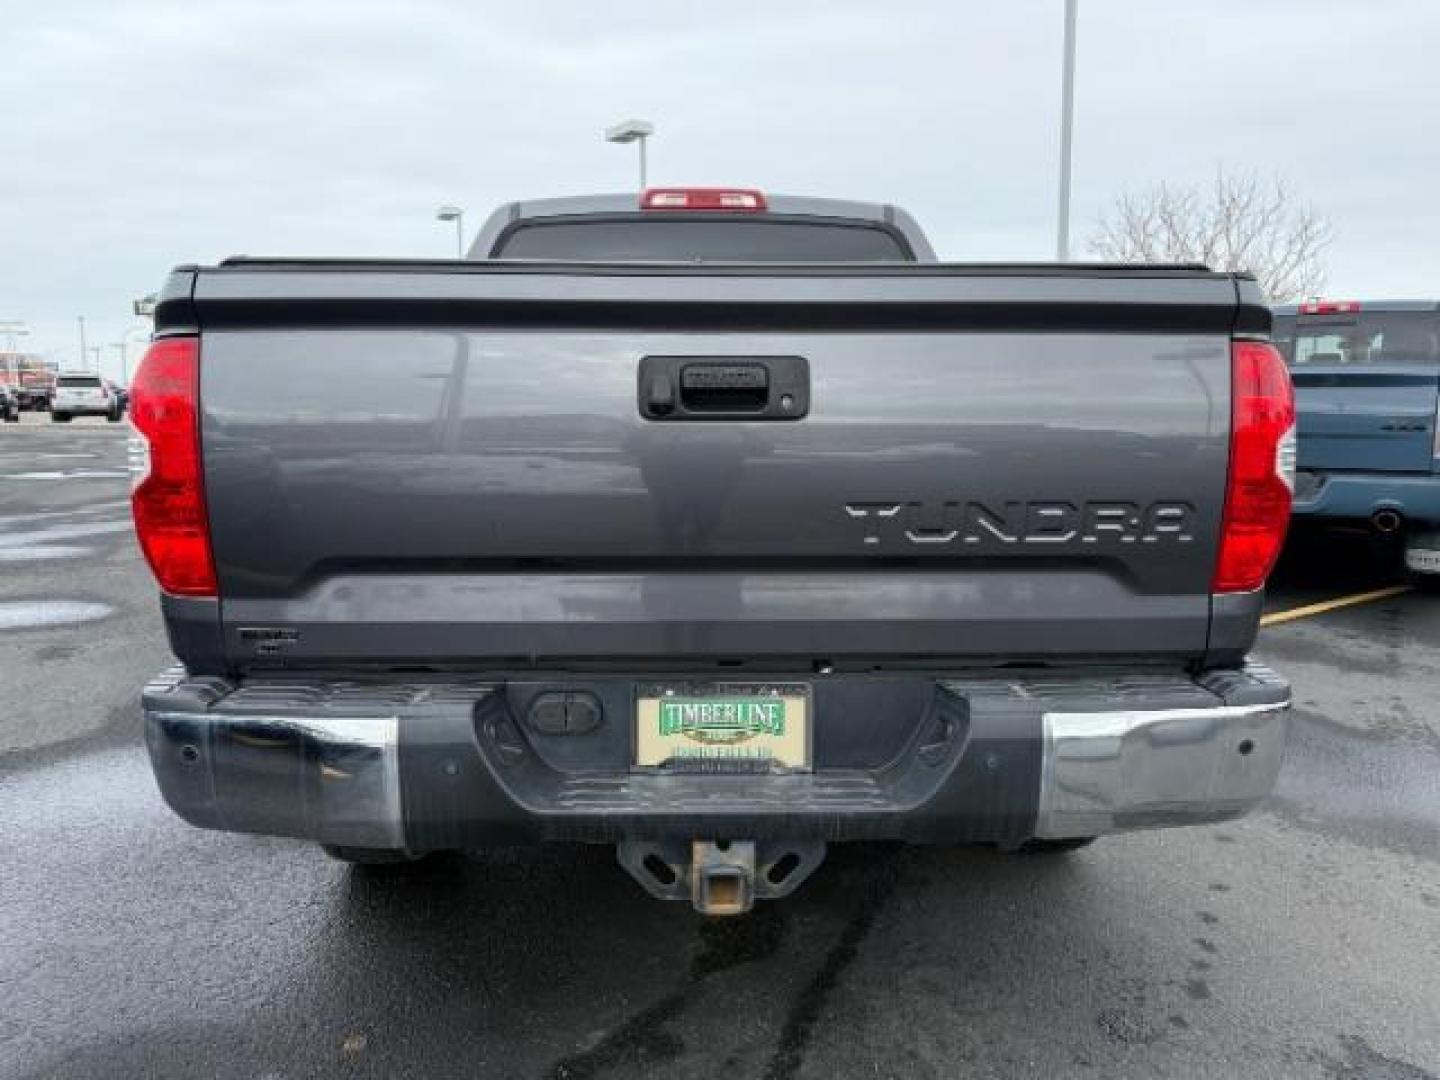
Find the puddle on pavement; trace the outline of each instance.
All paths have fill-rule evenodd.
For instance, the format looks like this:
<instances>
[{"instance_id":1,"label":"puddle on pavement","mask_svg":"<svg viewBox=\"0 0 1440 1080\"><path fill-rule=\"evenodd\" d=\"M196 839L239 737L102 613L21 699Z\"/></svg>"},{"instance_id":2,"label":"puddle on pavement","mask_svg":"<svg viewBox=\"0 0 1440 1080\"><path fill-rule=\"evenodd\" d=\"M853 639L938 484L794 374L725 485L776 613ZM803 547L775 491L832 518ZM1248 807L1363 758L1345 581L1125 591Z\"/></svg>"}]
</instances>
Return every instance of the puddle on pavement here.
<instances>
[{"instance_id":1,"label":"puddle on pavement","mask_svg":"<svg viewBox=\"0 0 1440 1080\"><path fill-rule=\"evenodd\" d=\"M13 563L87 557L93 554L93 549L78 546L56 545L33 545L24 547L8 548L0 546L0 563Z\"/></svg>"},{"instance_id":2,"label":"puddle on pavement","mask_svg":"<svg viewBox=\"0 0 1440 1080\"><path fill-rule=\"evenodd\" d=\"M51 525L20 532L6 532L0 529L0 549L12 549L39 543L68 540L128 532L133 528L130 520L112 519L113 520Z\"/></svg>"},{"instance_id":3,"label":"puddle on pavement","mask_svg":"<svg viewBox=\"0 0 1440 1080\"><path fill-rule=\"evenodd\" d=\"M1291 718L1284 765L1270 805L1294 823L1338 833L1352 839L1435 858L1440 856L1440 740L1433 737L1402 737L1359 734L1313 710L1295 708Z\"/></svg>"},{"instance_id":4,"label":"puddle on pavement","mask_svg":"<svg viewBox=\"0 0 1440 1080\"><path fill-rule=\"evenodd\" d=\"M33 600L29 601L0 601L0 631L30 629L73 625L101 619L111 614L114 609L106 604L88 601L66 600Z\"/></svg>"},{"instance_id":5,"label":"puddle on pavement","mask_svg":"<svg viewBox=\"0 0 1440 1080\"><path fill-rule=\"evenodd\" d=\"M123 519L113 519L100 521L50 525L35 529L11 533L0 530L0 548L24 547L30 544L82 538L127 532L132 529L131 521Z\"/></svg>"},{"instance_id":6,"label":"puddle on pavement","mask_svg":"<svg viewBox=\"0 0 1440 1080\"><path fill-rule=\"evenodd\" d=\"M58 519L70 519L108 513L118 510L124 510L127 514L132 503L127 499L91 503L71 508L7 515L0 515L0 531L18 525Z\"/></svg>"},{"instance_id":7,"label":"puddle on pavement","mask_svg":"<svg viewBox=\"0 0 1440 1080\"><path fill-rule=\"evenodd\" d=\"M44 526L40 528L14 532L5 531L4 522L0 519L0 563L30 562L51 559L74 558L91 554L92 549L66 542L93 537L126 533L133 529L129 520L113 520Z\"/></svg>"},{"instance_id":8,"label":"puddle on pavement","mask_svg":"<svg viewBox=\"0 0 1440 1080\"><path fill-rule=\"evenodd\" d=\"M130 475L126 469L107 470L78 468L60 471L35 471L6 474L0 474L0 479L11 480L48 480L85 479L125 479Z\"/></svg>"}]
</instances>

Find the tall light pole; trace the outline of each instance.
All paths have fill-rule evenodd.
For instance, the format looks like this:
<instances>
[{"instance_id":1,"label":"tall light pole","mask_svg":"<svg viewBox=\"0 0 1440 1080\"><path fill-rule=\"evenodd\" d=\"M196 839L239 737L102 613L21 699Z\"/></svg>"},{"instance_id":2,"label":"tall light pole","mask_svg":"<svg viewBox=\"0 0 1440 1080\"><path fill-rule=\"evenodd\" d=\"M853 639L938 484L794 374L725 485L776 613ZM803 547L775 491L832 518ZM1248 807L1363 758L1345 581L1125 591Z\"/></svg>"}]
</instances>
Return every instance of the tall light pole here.
<instances>
[{"instance_id":1,"label":"tall light pole","mask_svg":"<svg viewBox=\"0 0 1440 1080\"><path fill-rule=\"evenodd\" d=\"M1077 0L1065 0L1064 50L1062 80L1062 104L1059 197L1057 232L1057 261L1067 261L1069 257L1069 235L1073 110Z\"/></svg>"},{"instance_id":2,"label":"tall light pole","mask_svg":"<svg viewBox=\"0 0 1440 1080\"><path fill-rule=\"evenodd\" d=\"M116 350L120 358L121 374L120 385L125 385L127 381L126 376L128 372L127 351L127 343L123 338L120 342L111 343L110 348Z\"/></svg>"},{"instance_id":3,"label":"tall light pole","mask_svg":"<svg viewBox=\"0 0 1440 1080\"><path fill-rule=\"evenodd\" d=\"M128 374L128 346L131 337L137 334L142 334L149 338L151 331L149 324L141 324L132 327L125 332L120 343L121 349L122 371L121 386L128 386L129 381Z\"/></svg>"},{"instance_id":4,"label":"tall light pole","mask_svg":"<svg viewBox=\"0 0 1440 1080\"><path fill-rule=\"evenodd\" d=\"M638 143L639 157L639 187L642 192L647 186L647 140L654 132L654 126L651 122L641 119L628 119L605 130L605 140L618 144Z\"/></svg>"},{"instance_id":5,"label":"tall light pole","mask_svg":"<svg viewBox=\"0 0 1440 1080\"><path fill-rule=\"evenodd\" d=\"M78 315L77 320L79 330L80 352L80 358L79 369L83 370L87 363L88 349L87 351L85 332L85 317L82 315Z\"/></svg>"},{"instance_id":6,"label":"tall light pole","mask_svg":"<svg viewBox=\"0 0 1440 1080\"><path fill-rule=\"evenodd\" d=\"M448 221L454 221L456 232L456 252L457 258L463 258L463 210L457 206L449 205L444 205L437 208L436 219L443 222Z\"/></svg>"},{"instance_id":7,"label":"tall light pole","mask_svg":"<svg viewBox=\"0 0 1440 1080\"><path fill-rule=\"evenodd\" d=\"M101 372L101 359L102 351L101 346L97 345L89 347L89 352L94 358L94 371L98 376Z\"/></svg>"}]
</instances>

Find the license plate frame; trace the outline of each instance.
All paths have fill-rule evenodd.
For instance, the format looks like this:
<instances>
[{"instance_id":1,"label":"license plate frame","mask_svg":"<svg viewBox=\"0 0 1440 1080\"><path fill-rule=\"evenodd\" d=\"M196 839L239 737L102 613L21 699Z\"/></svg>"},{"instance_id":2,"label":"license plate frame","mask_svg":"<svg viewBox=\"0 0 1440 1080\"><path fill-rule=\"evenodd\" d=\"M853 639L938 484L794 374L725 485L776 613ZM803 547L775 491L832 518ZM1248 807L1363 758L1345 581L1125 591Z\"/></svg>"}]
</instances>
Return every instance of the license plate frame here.
<instances>
[{"instance_id":1,"label":"license plate frame","mask_svg":"<svg viewBox=\"0 0 1440 1080\"><path fill-rule=\"evenodd\" d=\"M721 682L667 682L636 685L631 765L638 771L761 772L807 773L813 769L814 710L812 684L795 681L729 681Z\"/></svg>"}]
</instances>

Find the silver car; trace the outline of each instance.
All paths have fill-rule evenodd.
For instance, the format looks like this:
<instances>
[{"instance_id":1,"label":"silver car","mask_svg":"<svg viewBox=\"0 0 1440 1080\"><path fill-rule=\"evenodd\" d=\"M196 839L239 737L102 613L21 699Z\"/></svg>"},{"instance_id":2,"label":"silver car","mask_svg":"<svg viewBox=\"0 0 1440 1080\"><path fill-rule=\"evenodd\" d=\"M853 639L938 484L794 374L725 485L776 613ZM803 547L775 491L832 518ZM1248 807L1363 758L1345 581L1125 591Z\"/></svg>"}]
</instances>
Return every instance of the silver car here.
<instances>
[{"instance_id":1,"label":"silver car","mask_svg":"<svg viewBox=\"0 0 1440 1080\"><path fill-rule=\"evenodd\" d=\"M56 380L51 406L51 418L53 422L68 422L73 416L92 415L104 416L109 422L119 422L122 413L120 401L100 376L95 374L60 374Z\"/></svg>"}]
</instances>

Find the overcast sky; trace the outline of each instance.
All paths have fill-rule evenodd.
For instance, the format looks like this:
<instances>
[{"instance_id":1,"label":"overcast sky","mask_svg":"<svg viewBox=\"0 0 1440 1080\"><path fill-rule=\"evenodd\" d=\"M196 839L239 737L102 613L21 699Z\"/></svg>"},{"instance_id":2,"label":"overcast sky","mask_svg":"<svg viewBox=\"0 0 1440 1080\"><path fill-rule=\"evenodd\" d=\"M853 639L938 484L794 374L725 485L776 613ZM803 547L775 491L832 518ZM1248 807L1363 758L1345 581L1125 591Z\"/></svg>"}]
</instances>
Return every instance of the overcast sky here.
<instances>
[{"instance_id":1,"label":"overcast sky","mask_svg":"<svg viewBox=\"0 0 1440 1080\"><path fill-rule=\"evenodd\" d=\"M651 182L754 185L771 191L897 202L917 214L944 259L1044 259L1054 254L1062 0L904 2L663 1L383 3L351 0L0 3L0 317L29 323L28 345L69 365L79 360L75 316L86 315L89 343L109 345L134 324L129 301L156 288L171 265L240 253L449 256L454 234L432 218L437 203L458 202L476 227L494 203L522 197L628 189L635 181L634 148L604 144L601 129L630 115L654 121ZM1074 206L1076 249L1115 195L1159 181L1204 181L1217 166L1282 174L1334 224L1328 294L1362 297L1440 295L1440 2L1080 0Z\"/></svg>"}]
</instances>

